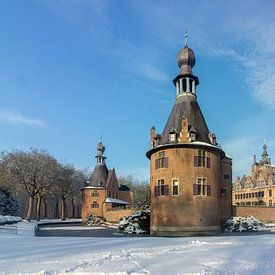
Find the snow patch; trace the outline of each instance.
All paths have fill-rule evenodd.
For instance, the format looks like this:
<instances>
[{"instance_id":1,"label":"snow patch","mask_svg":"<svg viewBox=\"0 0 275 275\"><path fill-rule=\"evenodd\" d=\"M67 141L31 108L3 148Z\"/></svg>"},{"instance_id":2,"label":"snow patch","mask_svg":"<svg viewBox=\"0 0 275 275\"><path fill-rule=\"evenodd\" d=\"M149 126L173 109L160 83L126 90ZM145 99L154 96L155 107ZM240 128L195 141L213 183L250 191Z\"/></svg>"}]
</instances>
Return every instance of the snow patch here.
<instances>
[{"instance_id":1,"label":"snow patch","mask_svg":"<svg viewBox=\"0 0 275 275\"><path fill-rule=\"evenodd\" d=\"M16 223L22 221L22 218L18 217L11 216L7 215L7 216L0 215L0 225L11 224Z\"/></svg>"}]
</instances>

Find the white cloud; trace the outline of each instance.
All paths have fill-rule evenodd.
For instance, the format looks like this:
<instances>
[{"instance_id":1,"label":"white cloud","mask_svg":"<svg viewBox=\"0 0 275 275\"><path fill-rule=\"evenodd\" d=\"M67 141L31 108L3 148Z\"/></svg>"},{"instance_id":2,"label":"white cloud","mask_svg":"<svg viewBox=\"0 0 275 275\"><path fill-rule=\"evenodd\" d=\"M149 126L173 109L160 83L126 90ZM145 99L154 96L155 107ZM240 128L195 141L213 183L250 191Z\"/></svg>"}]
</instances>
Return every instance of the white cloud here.
<instances>
[{"instance_id":1,"label":"white cloud","mask_svg":"<svg viewBox=\"0 0 275 275\"><path fill-rule=\"evenodd\" d=\"M42 120L37 118L29 117L21 114L21 113L13 111L5 110L0 110L0 119L7 122L14 124L30 126L35 127L44 128L46 127L46 123Z\"/></svg>"}]
</instances>

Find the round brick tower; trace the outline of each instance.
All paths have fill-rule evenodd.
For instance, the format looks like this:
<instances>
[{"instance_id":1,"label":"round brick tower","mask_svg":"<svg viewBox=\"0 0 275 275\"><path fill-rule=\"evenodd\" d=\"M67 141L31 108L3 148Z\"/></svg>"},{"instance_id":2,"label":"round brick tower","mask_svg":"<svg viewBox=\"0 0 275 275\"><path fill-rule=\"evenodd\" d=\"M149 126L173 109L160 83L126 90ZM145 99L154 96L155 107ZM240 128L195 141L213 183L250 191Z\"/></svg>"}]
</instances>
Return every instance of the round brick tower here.
<instances>
[{"instance_id":1,"label":"round brick tower","mask_svg":"<svg viewBox=\"0 0 275 275\"><path fill-rule=\"evenodd\" d=\"M215 134L210 133L197 101L196 90L200 80L192 74L192 69L195 64L195 54L187 45L187 40L177 56L177 61L180 69L179 73L173 81L176 88L176 101L167 122L162 134L157 134L155 128L151 128L150 141L150 150L145 154L150 160L151 211L151 234L167 236L172 235L186 235L209 234L219 231L222 225L231 215L232 163L217 142Z\"/></svg>"}]
</instances>

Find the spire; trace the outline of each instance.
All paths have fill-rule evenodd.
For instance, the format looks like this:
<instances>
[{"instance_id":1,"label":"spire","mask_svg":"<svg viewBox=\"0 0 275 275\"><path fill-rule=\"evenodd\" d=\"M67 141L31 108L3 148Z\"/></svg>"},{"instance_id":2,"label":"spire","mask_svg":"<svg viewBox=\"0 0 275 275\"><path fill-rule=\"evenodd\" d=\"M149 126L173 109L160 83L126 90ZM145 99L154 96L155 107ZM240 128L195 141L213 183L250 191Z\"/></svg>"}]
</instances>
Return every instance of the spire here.
<instances>
[{"instance_id":1,"label":"spire","mask_svg":"<svg viewBox=\"0 0 275 275\"><path fill-rule=\"evenodd\" d=\"M185 47L187 47L188 38L188 34L186 29L185 34Z\"/></svg>"},{"instance_id":2,"label":"spire","mask_svg":"<svg viewBox=\"0 0 275 275\"><path fill-rule=\"evenodd\" d=\"M263 161L267 161L268 159L267 146L264 142L263 148L262 159Z\"/></svg>"}]
</instances>

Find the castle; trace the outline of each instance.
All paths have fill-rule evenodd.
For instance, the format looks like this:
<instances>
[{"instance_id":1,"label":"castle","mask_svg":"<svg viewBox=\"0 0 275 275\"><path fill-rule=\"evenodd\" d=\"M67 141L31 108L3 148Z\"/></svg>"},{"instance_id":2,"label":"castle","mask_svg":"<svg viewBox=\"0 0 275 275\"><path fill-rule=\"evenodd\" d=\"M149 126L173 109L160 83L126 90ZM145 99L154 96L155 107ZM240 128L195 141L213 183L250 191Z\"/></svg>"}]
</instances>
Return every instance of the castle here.
<instances>
[{"instance_id":1,"label":"castle","mask_svg":"<svg viewBox=\"0 0 275 275\"><path fill-rule=\"evenodd\" d=\"M265 206L275 206L275 166L271 165L271 160L268 156L267 149L267 145L264 143L263 148L262 157L260 161L256 161L256 157L254 154L254 161L251 167L251 175L249 176L238 177L233 185L233 196L232 200L233 205L239 205L254 206L258 205Z\"/></svg>"},{"instance_id":2,"label":"castle","mask_svg":"<svg viewBox=\"0 0 275 275\"><path fill-rule=\"evenodd\" d=\"M219 145L214 133L210 133L203 115L197 101L196 91L200 80L193 74L192 69L195 64L195 56L193 50L188 47L186 41L184 46L177 55L177 60L180 71L173 81L176 88L176 99L175 103L162 134L158 134L153 126L150 133L150 149L146 154L150 161L151 214L151 235L174 235L210 234L220 230L221 226L232 214L232 162Z\"/></svg>"},{"instance_id":3,"label":"castle","mask_svg":"<svg viewBox=\"0 0 275 275\"><path fill-rule=\"evenodd\" d=\"M82 193L82 220L83 222L87 221L90 215L95 215L97 216L113 222L117 221L124 216L129 215L134 211L131 209L133 198L133 194L130 190L127 185L118 185L118 181L116 175L115 169L109 170L106 165L106 158L104 154L105 150L105 146L100 142L97 146L96 165L91 175L90 180L87 186L81 189Z\"/></svg>"}]
</instances>

